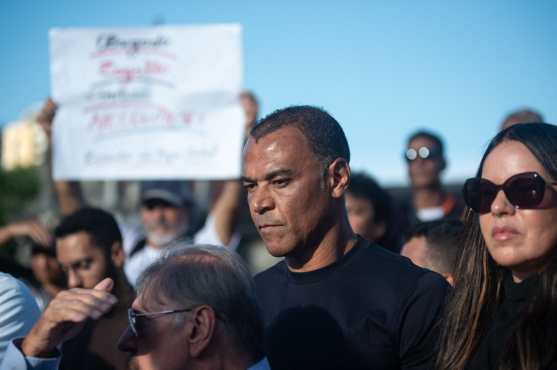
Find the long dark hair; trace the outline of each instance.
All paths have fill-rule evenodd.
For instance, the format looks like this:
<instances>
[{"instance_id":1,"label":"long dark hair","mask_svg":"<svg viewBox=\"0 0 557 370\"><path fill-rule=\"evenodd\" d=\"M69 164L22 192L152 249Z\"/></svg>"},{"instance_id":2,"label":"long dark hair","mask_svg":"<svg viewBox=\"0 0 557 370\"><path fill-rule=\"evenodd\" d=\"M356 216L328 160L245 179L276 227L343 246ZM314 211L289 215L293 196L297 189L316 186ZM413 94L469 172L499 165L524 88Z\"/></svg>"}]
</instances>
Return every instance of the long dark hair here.
<instances>
[{"instance_id":1,"label":"long dark hair","mask_svg":"<svg viewBox=\"0 0 557 370\"><path fill-rule=\"evenodd\" d=\"M467 208L464 216L465 230L462 251L457 260L455 275L455 290L447 306L441 332L440 349L436 364L438 370L463 370L477 348L479 341L485 334L490 326L490 322L502 299L502 286L505 269L497 265L489 254L480 229L478 214ZM500 370L520 369L525 370L546 369L557 357L557 347L553 344L556 331L557 311L557 248L555 248L547 267L540 274L539 282L532 294L532 299L507 341L499 365ZM502 131L492 139L482 159L476 176L480 177L486 157L496 147L504 141L517 141L526 146L554 180L557 180L557 126L546 124L519 124Z\"/></svg>"}]
</instances>

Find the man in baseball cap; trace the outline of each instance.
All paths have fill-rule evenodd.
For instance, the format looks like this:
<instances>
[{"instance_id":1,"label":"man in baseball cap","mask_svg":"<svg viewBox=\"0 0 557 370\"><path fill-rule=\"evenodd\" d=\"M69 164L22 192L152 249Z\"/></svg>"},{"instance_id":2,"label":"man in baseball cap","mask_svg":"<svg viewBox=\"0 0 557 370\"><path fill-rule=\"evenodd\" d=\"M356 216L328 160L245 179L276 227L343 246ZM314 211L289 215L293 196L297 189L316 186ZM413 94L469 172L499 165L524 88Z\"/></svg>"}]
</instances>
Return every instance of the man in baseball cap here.
<instances>
[{"instance_id":1,"label":"man in baseball cap","mask_svg":"<svg viewBox=\"0 0 557 370\"><path fill-rule=\"evenodd\" d=\"M143 226L144 234L135 237L135 241L129 250L128 258L124 267L127 277L131 284L135 286L139 276L145 269L159 258L165 249L170 248L178 243L199 243L232 246L237 243L238 235L233 232L234 215L239 205L240 185L235 181L227 182L212 209L202 229L197 231L193 228L192 213L194 204L191 186L185 181L144 181L141 187L141 200L140 215Z\"/></svg>"}]
</instances>

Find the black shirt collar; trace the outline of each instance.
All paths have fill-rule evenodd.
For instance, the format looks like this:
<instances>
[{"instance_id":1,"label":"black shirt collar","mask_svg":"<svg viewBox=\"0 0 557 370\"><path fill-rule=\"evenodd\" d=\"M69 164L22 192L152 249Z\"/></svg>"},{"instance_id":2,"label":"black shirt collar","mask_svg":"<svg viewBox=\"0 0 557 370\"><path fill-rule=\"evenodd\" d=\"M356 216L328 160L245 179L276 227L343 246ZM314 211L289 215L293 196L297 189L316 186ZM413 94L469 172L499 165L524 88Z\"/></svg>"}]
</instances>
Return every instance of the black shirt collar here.
<instances>
[{"instance_id":1,"label":"black shirt collar","mask_svg":"<svg viewBox=\"0 0 557 370\"><path fill-rule=\"evenodd\" d=\"M356 253L365 246L369 244L369 242L357 235L357 239L356 242L350 251L349 251L332 264L316 270L308 272L293 272L289 270L285 260L284 267L288 273L289 278L295 282L300 284L311 283L320 281L324 279L333 272L337 270L341 266L349 262Z\"/></svg>"}]
</instances>

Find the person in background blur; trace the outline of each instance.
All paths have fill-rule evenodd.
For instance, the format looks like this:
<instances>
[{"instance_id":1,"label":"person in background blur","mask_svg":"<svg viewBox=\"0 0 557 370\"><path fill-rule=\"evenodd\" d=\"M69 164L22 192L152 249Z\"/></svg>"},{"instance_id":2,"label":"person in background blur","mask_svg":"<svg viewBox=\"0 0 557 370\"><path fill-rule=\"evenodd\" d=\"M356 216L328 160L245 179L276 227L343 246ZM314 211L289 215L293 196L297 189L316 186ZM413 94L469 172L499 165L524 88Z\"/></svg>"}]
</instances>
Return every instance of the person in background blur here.
<instances>
[{"instance_id":1,"label":"person in background blur","mask_svg":"<svg viewBox=\"0 0 557 370\"><path fill-rule=\"evenodd\" d=\"M465 205L460 198L446 191L443 187L441 176L448 164L445 156L443 140L436 134L429 131L421 130L410 134L404 154L406 160L411 190L411 196L402 201L398 210L397 225L399 232L403 235L417 223L445 219L460 219Z\"/></svg>"},{"instance_id":2,"label":"person in background blur","mask_svg":"<svg viewBox=\"0 0 557 370\"><path fill-rule=\"evenodd\" d=\"M178 243L204 243L228 246L232 248L237 245L239 237L235 231L236 216L240 201L241 187L237 181L227 181L203 226L199 231L192 228L191 212L194 205L194 200L191 191L185 182L175 181L144 181L142 185L140 214L145 234L138 234L124 227L124 247L128 252L128 260L124 268L129 281L135 286L138 278L142 271L159 258L165 250Z\"/></svg>"},{"instance_id":3,"label":"person in background blur","mask_svg":"<svg viewBox=\"0 0 557 370\"><path fill-rule=\"evenodd\" d=\"M255 124L258 118L259 112L259 103L256 97L252 91L244 90L240 95L240 102L244 110L246 116L245 123L245 132L249 133L251 129Z\"/></svg>"},{"instance_id":4,"label":"person in background blur","mask_svg":"<svg viewBox=\"0 0 557 370\"><path fill-rule=\"evenodd\" d=\"M521 123L543 123L544 121L542 114L530 108L523 108L510 113L505 117L501 123L500 128L502 130L507 128L513 125Z\"/></svg>"},{"instance_id":5,"label":"person in background blur","mask_svg":"<svg viewBox=\"0 0 557 370\"><path fill-rule=\"evenodd\" d=\"M56 257L56 251L54 243L49 244L51 245L46 246L34 244L31 251L31 269L38 284L38 288L31 287L32 292L41 310L44 310L52 298L53 298L66 287L66 280L63 270Z\"/></svg>"},{"instance_id":6,"label":"person in background blur","mask_svg":"<svg viewBox=\"0 0 557 370\"><path fill-rule=\"evenodd\" d=\"M112 293L118 300L114 307L96 321L87 322L84 329L74 338L64 343L62 350L64 354L60 369L65 370L79 369L84 370L124 370L128 369L130 357L116 350L118 336L127 326L127 309L134 300L135 295L122 270L125 258L122 246L122 236L115 219L109 212L96 208L84 207L63 218L54 231L58 260L66 273L68 289L92 289L106 278L111 278L113 285Z\"/></svg>"},{"instance_id":7,"label":"person in background blur","mask_svg":"<svg viewBox=\"0 0 557 370\"><path fill-rule=\"evenodd\" d=\"M390 250L398 252L400 244L392 234L392 201L390 195L371 177L364 173L353 173L350 178L350 182L345 199L348 216L350 224L354 232L369 241L374 242Z\"/></svg>"},{"instance_id":8,"label":"person in background blur","mask_svg":"<svg viewBox=\"0 0 557 370\"><path fill-rule=\"evenodd\" d=\"M56 258L56 252L51 233L39 222L35 220L26 220L12 223L0 228L0 245L7 243L10 240L20 238L28 238L31 245L31 265L32 276L22 275L17 277L24 280L27 283L41 310L45 308L49 301L58 293L65 288L65 276ZM10 261L10 264L15 267L16 261ZM24 266L18 269L24 271ZM11 271L6 272L14 274Z\"/></svg>"},{"instance_id":9,"label":"person in background blur","mask_svg":"<svg viewBox=\"0 0 557 370\"><path fill-rule=\"evenodd\" d=\"M435 221L423 223L417 225L409 231L406 242L401 249L401 255L410 258L415 265L426 268L441 274L454 287L454 276L455 260L461 244L461 239L463 231L463 223L458 220L448 220L446 221Z\"/></svg>"},{"instance_id":10,"label":"person in background blur","mask_svg":"<svg viewBox=\"0 0 557 370\"><path fill-rule=\"evenodd\" d=\"M52 181L55 191L59 212L62 216L70 214L79 208L84 203L82 190L78 181ZM43 130L50 144L51 144L52 125L57 109L57 104L53 101L51 97L48 97L37 117L37 122ZM49 144L49 155L51 154L52 148Z\"/></svg>"}]
</instances>

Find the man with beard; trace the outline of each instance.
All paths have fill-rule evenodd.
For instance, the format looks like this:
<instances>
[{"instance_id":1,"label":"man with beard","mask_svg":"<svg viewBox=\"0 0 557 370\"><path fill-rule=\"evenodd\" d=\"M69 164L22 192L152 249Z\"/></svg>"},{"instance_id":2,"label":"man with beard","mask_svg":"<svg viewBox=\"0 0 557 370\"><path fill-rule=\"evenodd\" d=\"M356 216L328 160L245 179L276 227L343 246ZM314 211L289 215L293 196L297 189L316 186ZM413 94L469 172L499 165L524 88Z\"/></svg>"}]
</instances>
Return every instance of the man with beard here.
<instances>
[{"instance_id":1,"label":"man with beard","mask_svg":"<svg viewBox=\"0 0 557 370\"><path fill-rule=\"evenodd\" d=\"M143 237L135 235L129 231L124 231L124 244L136 240L128 249L128 259L124 267L128 280L135 286L139 276L145 269L159 258L165 249L172 248L173 245L186 243L207 244L234 246L238 241L238 235L234 233L234 221L240 200L240 184L236 181L229 181L225 183L224 187L201 230L195 232L194 223L192 219L194 205L192 195L187 183L175 181L147 181L142 183L141 204L140 212L144 233Z\"/></svg>"},{"instance_id":2,"label":"man with beard","mask_svg":"<svg viewBox=\"0 0 557 370\"><path fill-rule=\"evenodd\" d=\"M119 335L127 326L127 309L134 299L135 295L122 270L125 258L122 246L122 238L118 225L111 214L101 209L85 207L65 217L55 229L57 259L66 273L68 288L77 290L92 289L104 279L109 277L114 282L112 292L119 302L94 322L89 320L78 336L64 343L62 350L64 354L60 369L123 370L128 369L130 356L115 350Z\"/></svg>"},{"instance_id":3,"label":"man with beard","mask_svg":"<svg viewBox=\"0 0 557 370\"><path fill-rule=\"evenodd\" d=\"M350 152L344 132L336 120L323 110L308 106L295 106L276 111L262 120L253 128L245 145L243 183L253 221L271 255L285 259L256 277L256 289L264 315L266 335L265 345L270 364L274 370L317 369L392 369L419 370L431 369L437 337L436 324L440 316L448 285L439 275L413 265L408 259L394 254L357 236L350 227L344 198L350 181Z\"/></svg>"}]
</instances>

